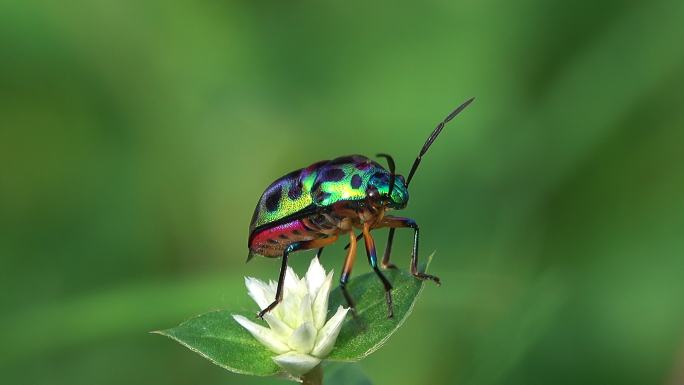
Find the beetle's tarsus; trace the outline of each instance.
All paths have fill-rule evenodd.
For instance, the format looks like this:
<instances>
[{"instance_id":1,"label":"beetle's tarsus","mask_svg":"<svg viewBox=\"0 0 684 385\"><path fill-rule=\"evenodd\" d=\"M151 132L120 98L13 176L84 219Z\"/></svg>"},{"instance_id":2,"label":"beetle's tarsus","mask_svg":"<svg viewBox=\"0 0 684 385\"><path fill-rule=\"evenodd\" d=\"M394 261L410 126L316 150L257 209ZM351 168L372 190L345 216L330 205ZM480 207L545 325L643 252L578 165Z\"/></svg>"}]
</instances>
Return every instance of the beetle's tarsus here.
<instances>
[{"instance_id":1,"label":"beetle's tarsus","mask_svg":"<svg viewBox=\"0 0 684 385\"><path fill-rule=\"evenodd\" d=\"M398 268L395 264L390 262L391 263L383 263L385 262L381 263L383 269L387 270L390 269L398 269Z\"/></svg>"},{"instance_id":2,"label":"beetle's tarsus","mask_svg":"<svg viewBox=\"0 0 684 385\"><path fill-rule=\"evenodd\" d=\"M279 303L279 301L275 301L272 303L264 309L260 311L257 315L257 318L263 319L263 316L267 313L274 309Z\"/></svg>"},{"instance_id":3,"label":"beetle's tarsus","mask_svg":"<svg viewBox=\"0 0 684 385\"><path fill-rule=\"evenodd\" d=\"M393 302L391 294L391 291L386 291L386 299L388 310L388 319L392 319L394 317L393 306Z\"/></svg>"},{"instance_id":4,"label":"beetle's tarsus","mask_svg":"<svg viewBox=\"0 0 684 385\"><path fill-rule=\"evenodd\" d=\"M418 272L414 273L413 272L413 276L418 279L423 280L430 280L435 282L438 286L441 285L441 281L439 277L432 275L427 274Z\"/></svg>"}]
</instances>

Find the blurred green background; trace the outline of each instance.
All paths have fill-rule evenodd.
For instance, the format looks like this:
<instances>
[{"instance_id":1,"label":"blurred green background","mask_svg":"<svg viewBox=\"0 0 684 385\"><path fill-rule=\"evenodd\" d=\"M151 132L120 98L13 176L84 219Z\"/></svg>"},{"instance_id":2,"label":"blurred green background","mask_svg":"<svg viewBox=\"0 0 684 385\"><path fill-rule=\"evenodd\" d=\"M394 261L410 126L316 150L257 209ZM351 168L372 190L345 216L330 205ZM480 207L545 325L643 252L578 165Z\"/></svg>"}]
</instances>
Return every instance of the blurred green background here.
<instances>
[{"instance_id":1,"label":"blurred green background","mask_svg":"<svg viewBox=\"0 0 684 385\"><path fill-rule=\"evenodd\" d=\"M245 265L248 222L260 193L276 177L315 161L351 153L392 152L404 174L433 126L464 99L475 95L477 101L449 126L426 157L412 186L412 199L405 213L422 225L422 256L437 251L432 268L445 284L427 287L408 323L383 348L360 364L377 384L684 384L684 1L430 1L401 4L393 1L151 2L112 1L34 2L9 0L0 4L0 282L0 373L5 384L266 384L276 381L230 374L168 340L146 332L172 326L196 313L229 306L255 312L245 293L242 276L277 277L278 261L262 258ZM400 230L394 250L395 260L407 268L411 234ZM343 243L324 253L324 265L340 271ZM313 254L307 251L292 259L300 273ZM365 263L358 263L354 274L369 271Z\"/></svg>"}]
</instances>

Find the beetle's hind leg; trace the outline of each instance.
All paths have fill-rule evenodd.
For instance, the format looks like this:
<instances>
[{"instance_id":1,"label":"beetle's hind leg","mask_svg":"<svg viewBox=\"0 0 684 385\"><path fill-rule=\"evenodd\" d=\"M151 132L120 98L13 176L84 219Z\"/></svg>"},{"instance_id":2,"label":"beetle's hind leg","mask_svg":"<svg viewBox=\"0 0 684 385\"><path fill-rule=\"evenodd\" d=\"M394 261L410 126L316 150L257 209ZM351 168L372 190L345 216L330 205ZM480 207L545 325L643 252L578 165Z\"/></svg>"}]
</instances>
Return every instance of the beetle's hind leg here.
<instances>
[{"instance_id":1,"label":"beetle's hind leg","mask_svg":"<svg viewBox=\"0 0 684 385\"><path fill-rule=\"evenodd\" d=\"M278 281L275 300L269 305L258 313L257 318L263 318L264 315L272 310L282 301L284 281L287 268L288 255L292 252L298 250L301 244L300 242L296 242L287 246L284 251L282 258L282 262Z\"/></svg>"},{"instance_id":2,"label":"beetle's hind leg","mask_svg":"<svg viewBox=\"0 0 684 385\"><path fill-rule=\"evenodd\" d=\"M326 238L317 239L309 241L296 242L292 243L286 247L283 253L282 262L277 287L275 301L258 313L257 317L262 318L264 315L272 310L282 301L285 276L287 269L287 261L290 253L299 250L306 250L316 248L322 248L333 243L337 240L338 236L336 235Z\"/></svg>"},{"instance_id":3,"label":"beetle's hind leg","mask_svg":"<svg viewBox=\"0 0 684 385\"><path fill-rule=\"evenodd\" d=\"M378 266L375 244L373 239L369 231L369 224L365 222L363 229L364 240L369 263L383 284L385 292L388 311L388 318L393 318L393 304L391 292L392 286L388 279L384 275Z\"/></svg>"}]
</instances>

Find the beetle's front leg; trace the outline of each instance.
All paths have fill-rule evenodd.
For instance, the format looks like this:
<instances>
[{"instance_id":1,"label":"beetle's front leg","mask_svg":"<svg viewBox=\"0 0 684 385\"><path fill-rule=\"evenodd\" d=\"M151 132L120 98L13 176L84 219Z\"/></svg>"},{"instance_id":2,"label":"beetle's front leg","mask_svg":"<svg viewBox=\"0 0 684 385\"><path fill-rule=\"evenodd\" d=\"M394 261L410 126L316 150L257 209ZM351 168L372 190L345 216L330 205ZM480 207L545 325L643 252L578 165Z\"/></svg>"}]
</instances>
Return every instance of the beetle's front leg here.
<instances>
[{"instance_id":1,"label":"beetle's front leg","mask_svg":"<svg viewBox=\"0 0 684 385\"><path fill-rule=\"evenodd\" d=\"M419 238L419 227L413 219L409 218L389 216L385 216L378 227L387 227L391 229L396 228L412 228L414 231L414 237L411 264L411 274L415 277L423 280L428 279L440 284L440 279L436 276L423 273L418 271L418 260Z\"/></svg>"},{"instance_id":2,"label":"beetle's front leg","mask_svg":"<svg viewBox=\"0 0 684 385\"><path fill-rule=\"evenodd\" d=\"M397 269L397 266L390 261L391 252L392 248L393 240L394 236L395 228L389 228L388 238L385 250L381 264L384 269Z\"/></svg>"},{"instance_id":3,"label":"beetle's front leg","mask_svg":"<svg viewBox=\"0 0 684 385\"><path fill-rule=\"evenodd\" d=\"M391 292L392 288L391 284L378 267L375 243L369 231L370 227L367 221L363 227L363 233L369 263L376 274L382 282L386 296L386 302L388 310L388 318L393 318L393 302Z\"/></svg>"}]
</instances>

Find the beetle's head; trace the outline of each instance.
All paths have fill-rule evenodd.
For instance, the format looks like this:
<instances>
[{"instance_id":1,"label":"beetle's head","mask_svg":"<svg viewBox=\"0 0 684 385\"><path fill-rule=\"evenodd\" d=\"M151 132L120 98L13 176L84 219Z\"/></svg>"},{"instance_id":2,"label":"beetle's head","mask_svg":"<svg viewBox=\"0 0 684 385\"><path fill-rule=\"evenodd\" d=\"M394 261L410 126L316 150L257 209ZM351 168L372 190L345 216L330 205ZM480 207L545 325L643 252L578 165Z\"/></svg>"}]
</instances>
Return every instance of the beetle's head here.
<instances>
[{"instance_id":1,"label":"beetle's head","mask_svg":"<svg viewBox=\"0 0 684 385\"><path fill-rule=\"evenodd\" d=\"M409 199L409 194L404 177L400 175L393 177L391 173L386 171L375 173L370 179L368 184L367 193L369 199L379 206L382 206L394 209L402 209L406 207ZM389 184L393 182L393 187Z\"/></svg>"}]
</instances>

